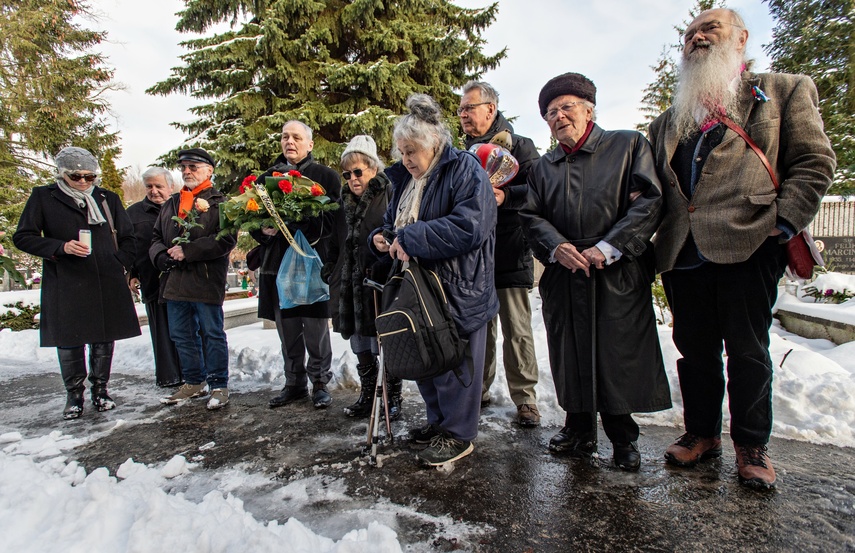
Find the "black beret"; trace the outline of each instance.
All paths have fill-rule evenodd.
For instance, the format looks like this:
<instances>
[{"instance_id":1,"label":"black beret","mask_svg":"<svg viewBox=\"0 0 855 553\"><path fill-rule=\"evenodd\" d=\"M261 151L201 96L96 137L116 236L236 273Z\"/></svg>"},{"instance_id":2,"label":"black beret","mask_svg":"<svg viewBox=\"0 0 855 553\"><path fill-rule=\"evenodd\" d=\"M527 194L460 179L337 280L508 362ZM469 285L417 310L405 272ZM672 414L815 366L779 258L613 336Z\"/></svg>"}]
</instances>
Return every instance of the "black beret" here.
<instances>
[{"instance_id":1,"label":"black beret","mask_svg":"<svg viewBox=\"0 0 855 553\"><path fill-rule=\"evenodd\" d=\"M190 149L182 150L178 152L178 162L187 161L207 163L213 167L217 166L216 165L211 155L206 150L199 148L194 148Z\"/></svg>"},{"instance_id":2,"label":"black beret","mask_svg":"<svg viewBox=\"0 0 855 553\"><path fill-rule=\"evenodd\" d=\"M596 87L593 82L583 75L578 73L570 73L563 74L553 78L546 83L540 92L538 101L541 115L545 116L549 103L557 97L564 95L573 95L596 104Z\"/></svg>"}]
</instances>

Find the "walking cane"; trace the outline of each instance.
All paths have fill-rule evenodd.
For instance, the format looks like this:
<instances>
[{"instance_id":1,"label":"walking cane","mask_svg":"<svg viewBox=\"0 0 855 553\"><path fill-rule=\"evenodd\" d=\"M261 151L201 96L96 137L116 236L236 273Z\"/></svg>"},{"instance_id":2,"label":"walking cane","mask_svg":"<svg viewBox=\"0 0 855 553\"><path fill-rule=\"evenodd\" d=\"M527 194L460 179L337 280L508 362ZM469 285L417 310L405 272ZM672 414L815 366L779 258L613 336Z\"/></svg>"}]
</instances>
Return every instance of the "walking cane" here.
<instances>
[{"instance_id":1,"label":"walking cane","mask_svg":"<svg viewBox=\"0 0 855 553\"><path fill-rule=\"evenodd\" d=\"M378 333L377 339L379 352L378 371L372 405L367 434L367 449L370 448L369 461L371 465L377 466L377 449L380 441L379 434L379 425L381 397L384 406L387 432L386 436L390 443L394 441L389 414L389 404L387 394L387 386L384 359L384 350ZM375 314L379 313L379 305L378 296L383 290L384 286L372 280L365 278L362 284L373 289Z\"/></svg>"},{"instance_id":2,"label":"walking cane","mask_svg":"<svg viewBox=\"0 0 855 553\"><path fill-rule=\"evenodd\" d=\"M595 442L597 441L598 425L598 421L597 368L597 311L596 306L597 302L596 289L596 271L592 268L589 292L589 301L591 316L591 344L592 350L591 354L592 410L592 431ZM596 464L596 458L592 456L591 461L592 465Z\"/></svg>"}]
</instances>

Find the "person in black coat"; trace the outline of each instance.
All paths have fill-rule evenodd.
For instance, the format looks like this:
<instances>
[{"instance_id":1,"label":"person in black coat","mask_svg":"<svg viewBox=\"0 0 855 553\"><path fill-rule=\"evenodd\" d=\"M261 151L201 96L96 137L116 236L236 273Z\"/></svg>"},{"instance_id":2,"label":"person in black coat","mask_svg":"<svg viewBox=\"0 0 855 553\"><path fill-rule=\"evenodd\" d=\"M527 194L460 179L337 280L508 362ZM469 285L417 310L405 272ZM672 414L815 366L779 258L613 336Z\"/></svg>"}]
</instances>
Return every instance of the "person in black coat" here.
<instances>
[{"instance_id":1,"label":"person in black coat","mask_svg":"<svg viewBox=\"0 0 855 553\"><path fill-rule=\"evenodd\" d=\"M13 241L18 250L43 258L43 275L41 297L40 338L42 347L58 347L59 366L68 395L62 418L75 419L83 414L84 382L87 376L84 347L89 344L89 378L92 403L98 411L114 409L116 405L107 390L115 340L138 336L140 330L131 294L125 279L125 270L131 267L134 257L133 228L118 195L99 187L100 166L93 154L81 148L67 147L54 156L58 174L53 184L34 188L23 210Z\"/></svg>"},{"instance_id":2,"label":"person in black coat","mask_svg":"<svg viewBox=\"0 0 855 553\"><path fill-rule=\"evenodd\" d=\"M308 397L308 381L312 383L312 403L318 410L328 407L333 400L326 387L332 377L332 354L329 325L330 309L328 300L280 310L276 280L282 259L290 246L285 236L276 228L266 228L250 234L264 247L259 275L259 317L275 321L281 342L284 361L285 385L279 394L269 401L270 408L277 408ZM281 139L282 153L266 173L257 178L262 182L275 171L285 174L290 170L295 170L321 185L332 202L340 202L341 182L337 172L315 161L311 153L313 145L311 128L299 121L289 121L283 126ZM328 273L335 264L334 256L340 247L344 232L343 211L339 209L296 223L288 223L288 230L292 235L300 230L316 251Z\"/></svg>"},{"instance_id":3,"label":"person in black coat","mask_svg":"<svg viewBox=\"0 0 855 553\"><path fill-rule=\"evenodd\" d=\"M334 328L350 341L351 349L357 357L357 367L361 388L360 395L356 402L345 408L345 413L353 418L369 416L378 377L378 346L375 323L376 314L374 292L363 285L365 277L383 284L390 265L384 262L388 257L380 261L369 248L368 237L373 230L381 226L391 192L390 182L383 172L384 165L377 155L376 143L369 135L357 135L350 141L341 157L343 176L348 186L342 190L342 206L347 227L345 242L338 261L340 279L338 309L334 311ZM401 413L402 380L387 374L386 378L390 420L397 419Z\"/></svg>"},{"instance_id":4,"label":"person in black coat","mask_svg":"<svg viewBox=\"0 0 855 553\"><path fill-rule=\"evenodd\" d=\"M162 387L170 387L182 384L180 365L176 348L169 335L168 319L166 305L159 302L160 271L155 268L149 257L148 250L151 244L154 226L163 205L172 195L174 188L174 181L170 171L160 167L151 167L141 175L146 191L146 198L130 206L127 211L133 225L136 244L136 258L130 272L130 280L131 290L140 290L146 310L154 355L156 384Z\"/></svg>"},{"instance_id":5,"label":"person in black coat","mask_svg":"<svg viewBox=\"0 0 855 553\"><path fill-rule=\"evenodd\" d=\"M525 238L519 216L519 210L526 202L528 187L526 181L529 169L540 157L533 143L529 138L513 134L513 129L498 109L498 94L492 86L485 82L471 81L465 84L457 113L466 136L465 141L467 149L478 143L494 142L507 148L519 163L519 171L512 180L500 188L493 188L498 210L496 233L495 270L496 286L500 304L499 315L489 323L481 401L482 407L490 403L490 388L495 379L497 366L496 355L497 332L500 320L503 338L503 363L511 399L517 408L517 423L524 427L538 426L541 418L537 407L535 387L539 377L531 324L532 317L529 294L534 282L532 253Z\"/></svg>"}]
</instances>

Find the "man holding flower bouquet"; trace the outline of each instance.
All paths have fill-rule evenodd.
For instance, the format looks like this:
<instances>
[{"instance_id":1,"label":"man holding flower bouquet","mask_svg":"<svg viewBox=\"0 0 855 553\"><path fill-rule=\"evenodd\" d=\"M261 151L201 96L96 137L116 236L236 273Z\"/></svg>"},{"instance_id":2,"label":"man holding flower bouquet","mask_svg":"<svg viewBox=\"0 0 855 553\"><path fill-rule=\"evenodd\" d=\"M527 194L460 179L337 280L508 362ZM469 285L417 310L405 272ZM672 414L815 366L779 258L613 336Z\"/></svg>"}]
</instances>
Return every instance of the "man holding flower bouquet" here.
<instances>
[{"instance_id":1,"label":"man holding flower bouquet","mask_svg":"<svg viewBox=\"0 0 855 553\"><path fill-rule=\"evenodd\" d=\"M200 147L180 151L177 158L185 186L164 204L153 230L153 238L149 253L152 262L161 273L161 299L166 302L170 334L177 348L184 384L173 395L161 399L161 403L169 405L206 395L210 388L211 396L207 404L209 410L219 409L228 404L228 347L224 327L223 306L230 252L236 244L236 236L231 235L216 239L220 229L218 205L228 199L211 185L215 163L211 155Z\"/></svg>"},{"instance_id":2,"label":"man holding flower bouquet","mask_svg":"<svg viewBox=\"0 0 855 553\"><path fill-rule=\"evenodd\" d=\"M326 387L331 378L332 355L329 325L330 312L328 300L281 310L276 279L284 256L291 246L286 236L274 225L250 233L264 248L258 281L259 291L258 317L275 321L282 347L284 361L285 385L281 392L269 401L270 408L277 408L308 397L308 382L312 383L312 401L315 408L322 409L330 406L332 399ZM289 121L283 126L281 141L282 153L268 170L256 180L263 182L270 176L294 176L298 179L309 179L320 186L318 192L326 195L331 203L340 201L341 181L337 172L316 162L312 156L312 129L300 121ZM286 220L287 229L293 236L299 229L316 251L324 266L323 278L332 273L344 228L343 214L341 210L329 210L294 221ZM283 180L280 184L287 186L288 180Z\"/></svg>"}]
</instances>

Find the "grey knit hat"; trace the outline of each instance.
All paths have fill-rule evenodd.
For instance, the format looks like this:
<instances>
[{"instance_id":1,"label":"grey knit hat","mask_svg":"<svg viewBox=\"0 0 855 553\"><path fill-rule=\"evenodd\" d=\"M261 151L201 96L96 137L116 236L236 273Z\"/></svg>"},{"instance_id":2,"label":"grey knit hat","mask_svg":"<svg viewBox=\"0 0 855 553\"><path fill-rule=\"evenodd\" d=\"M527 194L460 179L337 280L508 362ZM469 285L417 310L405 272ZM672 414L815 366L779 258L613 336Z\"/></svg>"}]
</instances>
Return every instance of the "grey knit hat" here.
<instances>
[{"instance_id":1,"label":"grey knit hat","mask_svg":"<svg viewBox=\"0 0 855 553\"><path fill-rule=\"evenodd\" d=\"M58 174L68 171L69 172L79 170L90 171L96 173L100 173L100 167L96 158L88 151L82 148L76 147L66 147L56 154L54 158Z\"/></svg>"},{"instance_id":2,"label":"grey knit hat","mask_svg":"<svg viewBox=\"0 0 855 553\"><path fill-rule=\"evenodd\" d=\"M377 167L382 169L384 165L377 155L377 147L373 138L367 135L355 135L347 145L341 157L342 162L349 153L359 153L371 159Z\"/></svg>"},{"instance_id":3,"label":"grey knit hat","mask_svg":"<svg viewBox=\"0 0 855 553\"><path fill-rule=\"evenodd\" d=\"M593 82L582 74L569 72L555 77L548 81L541 90L538 100L541 116L545 116L550 102L557 97L565 95L573 95L590 102L596 105L596 87Z\"/></svg>"}]
</instances>

